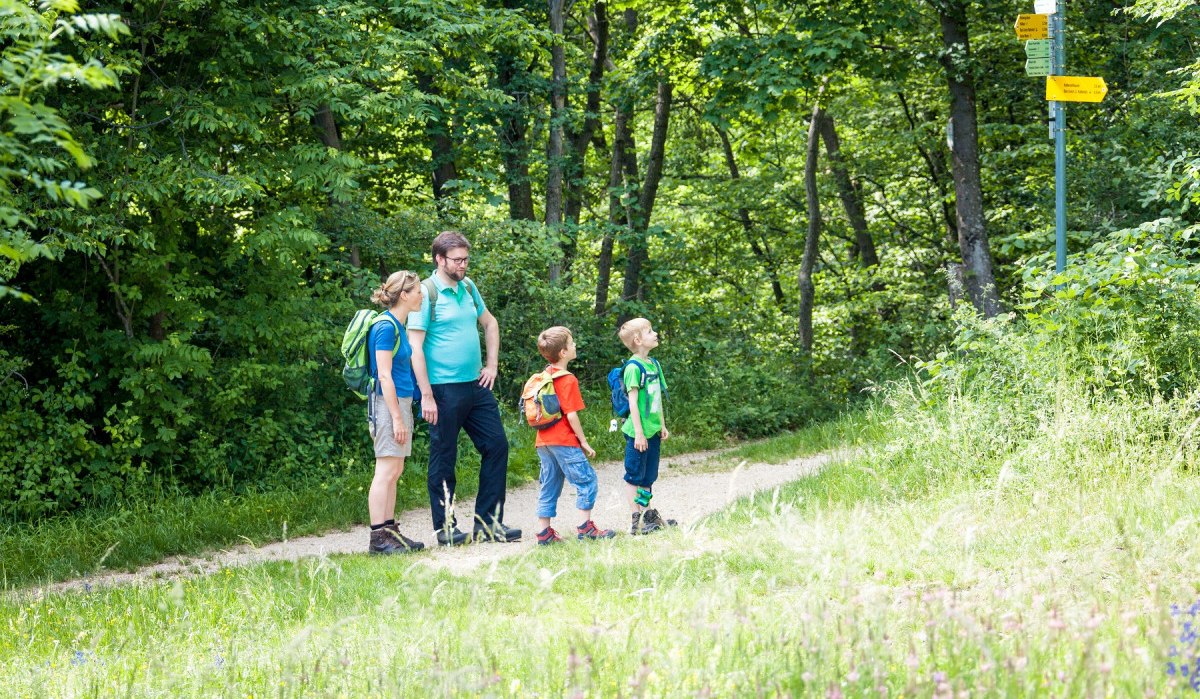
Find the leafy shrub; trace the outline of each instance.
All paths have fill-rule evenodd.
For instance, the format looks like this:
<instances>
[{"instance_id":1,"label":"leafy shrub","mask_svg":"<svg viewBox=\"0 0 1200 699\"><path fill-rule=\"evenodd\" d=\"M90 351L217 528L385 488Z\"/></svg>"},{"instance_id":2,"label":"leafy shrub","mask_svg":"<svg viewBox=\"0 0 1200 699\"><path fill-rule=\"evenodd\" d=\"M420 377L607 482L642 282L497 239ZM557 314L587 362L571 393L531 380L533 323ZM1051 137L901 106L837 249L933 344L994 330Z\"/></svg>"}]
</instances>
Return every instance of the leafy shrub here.
<instances>
[{"instance_id":1,"label":"leafy shrub","mask_svg":"<svg viewBox=\"0 0 1200 699\"><path fill-rule=\"evenodd\" d=\"M1073 258L1064 273L1045 272L1048 260L1037 260L1026 268L1020 315L984 321L965 310L956 316L957 328L951 349L943 350L931 361L917 363L929 387L939 393L959 390L971 383L1009 396L1044 393L1064 375L1100 394L1149 396L1193 391L1198 379L1195 347L1200 340L1200 297L1196 294L1200 275L1193 261L1200 251L1196 238L1200 229L1168 218L1113 233Z\"/></svg>"}]
</instances>

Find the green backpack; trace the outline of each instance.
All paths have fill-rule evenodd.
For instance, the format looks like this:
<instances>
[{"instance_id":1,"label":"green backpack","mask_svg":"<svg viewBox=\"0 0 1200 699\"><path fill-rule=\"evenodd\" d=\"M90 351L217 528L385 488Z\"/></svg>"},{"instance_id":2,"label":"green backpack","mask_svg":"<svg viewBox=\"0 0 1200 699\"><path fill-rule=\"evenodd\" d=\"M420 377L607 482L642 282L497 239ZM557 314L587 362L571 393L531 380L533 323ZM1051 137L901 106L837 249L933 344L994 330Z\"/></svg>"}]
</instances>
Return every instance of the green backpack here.
<instances>
[{"instance_id":1,"label":"green backpack","mask_svg":"<svg viewBox=\"0 0 1200 699\"><path fill-rule=\"evenodd\" d=\"M344 333L341 345L341 352L345 362L342 374L347 387L364 400L376 390L377 379L370 375L370 360L368 350L368 340L371 328L380 321L392 322L396 329L397 339L393 352L399 348L401 327L390 315L371 309L364 309L356 312Z\"/></svg>"}]
</instances>

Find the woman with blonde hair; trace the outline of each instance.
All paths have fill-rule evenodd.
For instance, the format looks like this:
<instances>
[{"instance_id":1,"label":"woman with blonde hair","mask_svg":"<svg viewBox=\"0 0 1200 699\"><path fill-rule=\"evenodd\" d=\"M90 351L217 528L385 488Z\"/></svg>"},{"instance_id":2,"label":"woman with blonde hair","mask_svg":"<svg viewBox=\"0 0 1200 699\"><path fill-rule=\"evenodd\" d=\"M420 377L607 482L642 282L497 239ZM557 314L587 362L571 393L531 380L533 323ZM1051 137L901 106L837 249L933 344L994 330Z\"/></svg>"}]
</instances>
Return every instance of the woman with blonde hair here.
<instances>
[{"instance_id":1,"label":"woman with blonde hair","mask_svg":"<svg viewBox=\"0 0 1200 699\"><path fill-rule=\"evenodd\" d=\"M401 321L420 308L422 300L420 278L415 272L401 271L392 274L372 295L372 301L387 308L373 323L368 336L368 354L371 372L377 387L368 400L368 420L376 458L375 474L368 495L370 522L369 554L389 554L422 550L425 544L409 539L400 533L395 522L397 483L403 472L405 460L411 453L413 425L412 404L416 386L411 363L412 349Z\"/></svg>"}]
</instances>

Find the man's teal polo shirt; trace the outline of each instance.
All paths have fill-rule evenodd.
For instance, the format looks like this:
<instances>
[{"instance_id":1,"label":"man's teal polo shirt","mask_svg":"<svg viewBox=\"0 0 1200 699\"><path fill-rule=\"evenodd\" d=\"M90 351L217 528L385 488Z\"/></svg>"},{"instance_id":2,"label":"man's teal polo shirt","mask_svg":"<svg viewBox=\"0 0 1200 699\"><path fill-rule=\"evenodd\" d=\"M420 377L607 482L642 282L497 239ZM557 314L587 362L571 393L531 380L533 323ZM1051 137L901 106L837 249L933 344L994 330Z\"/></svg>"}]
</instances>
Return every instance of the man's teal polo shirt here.
<instances>
[{"instance_id":1,"label":"man's teal polo shirt","mask_svg":"<svg viewBox=\"0 0 1200 699\"><path fill-rule=\"evenodd\" d=\"M430 309L428 297L423 295L421 309L409 314L406 325L408 329L426 331L423 347L430 384L458 383L478 380L482 367L482 361L478 323L478 319L487 309L474 284L467 279L454 285L447 285L436 272L432 277L438 292L437 305L433 326L430 328Z\"/></svg>"}]
</instances>

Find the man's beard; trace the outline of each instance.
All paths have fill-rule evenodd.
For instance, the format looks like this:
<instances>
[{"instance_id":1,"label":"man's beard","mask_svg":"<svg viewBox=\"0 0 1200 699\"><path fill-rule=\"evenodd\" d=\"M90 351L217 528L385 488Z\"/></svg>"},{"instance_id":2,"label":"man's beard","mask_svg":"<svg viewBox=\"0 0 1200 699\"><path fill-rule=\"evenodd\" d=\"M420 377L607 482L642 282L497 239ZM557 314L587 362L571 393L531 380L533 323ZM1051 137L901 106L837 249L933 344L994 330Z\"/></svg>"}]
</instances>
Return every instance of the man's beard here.
<instances>
[{"instance_id":1,"label":"man's beard","mask_svg":"<svg viewBox=\"0 0 1200 699\"><path fill-rule=\"evenodd\" d=\"M466 272L465 268L459 268L455 270L451 270L448 266L444 271L447 277L457 282L462 281L465 277Z\"/></svg>"}]
</instances>

